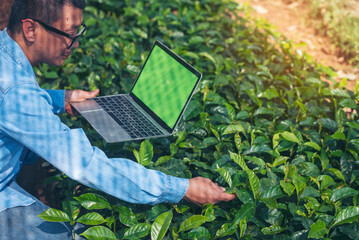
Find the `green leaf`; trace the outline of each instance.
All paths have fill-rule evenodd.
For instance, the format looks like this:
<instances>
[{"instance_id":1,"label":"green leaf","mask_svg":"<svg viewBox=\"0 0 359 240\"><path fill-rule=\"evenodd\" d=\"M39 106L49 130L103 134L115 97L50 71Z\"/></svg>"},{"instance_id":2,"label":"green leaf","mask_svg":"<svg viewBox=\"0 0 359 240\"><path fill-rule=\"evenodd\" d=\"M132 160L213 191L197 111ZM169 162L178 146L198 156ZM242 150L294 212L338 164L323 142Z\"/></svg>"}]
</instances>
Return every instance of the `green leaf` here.
<instances>
[{"instance_id":1,"label":"green leaf","mask_svg":"<svg viewBox=\"0 0 359 240\"><path fill-rule=\"evenodd\" d=\"M309 146L309 147L313 148L318 151L321 151L321 148L317 143L313 142L308 142L304 143L305 146Z\"/></svg>"},{"instance_id":2,"label":"green leaf","mask_svg":"<svg viewBox=\"0 0 359 240\"><path fill-rule=\"evenodd\" d=\"M332 195L330 199L332 201L336 202L340 200L345 198L354 196L358 195L358 191L353 189L349 187L344 187L342 188L333 190Z\"/></svg>"},{"instance_id":3,"label":"green leaf","mask_svg":"<svg viewBox=\"0 0 359 240\"><path fill-rule=\"evenodd\" d=\"M304 162L299 165L298 170L299 170L301 175L306 176L318 176L320 173L320 171L318 167L313 163L309 162Z\"/></svg>"},{"instance_id":4,"label":"green leaf","mask_svg":"<svg viewBox=\"0 0 359 240\"><path fill-rule=\"evenodd\" d=\"M329 168L331 169L326 169L330 172L333 173L336 177L345 182L345 179L343 175L340 171L340 170L333 168Z\"/></svg>"},{"instance_id":5,"label":"green leaf","mask_svg":"<svg viewBox=\"0 0 359 240\"><path fill-rule=\"evenodd\" d=\"M322 127L323 127L332 131L333 132L335 132L336 131L338 127L338 123L333 120L329 118L324 118L320 119L320 120Z\"/></svg>"},{"instance_id":6,"label":"green leaf","mask_svg":"<svg viewBox=\"0 0 359 240\"><path fill-rule=\"evenodd\" d=\"M284 192L288 194L288 196L290 196L294 193L295 187L294 185L293 187L293 184L287 181L281 180L280 183L280 185L284 191Z\"/></svg>"},{"instance_id":7,"label":"green leaf","mask_svg":"<svg viewBox=\"0 0 359 240\"><path fill-rule=\"evenodd\" d=\"M214 137L207 137L209 138L205 138L202 142L201 148L203 149L205 148L209 148L207 147L211 146L215 145L219 143L218 139Z\"/></svg>"},{"instance_id":8,"label":"green leaf","mask_svg":"<svg viewBox=\"0 0 359 240\"><path fill-rule=\"evenodd\" d=\"M259 166L264 167L266 166L266 162L260 158L256 157L248 156L244 156L245 160L250 161L248 162L253 163Z\"/></svg>"},{"instance_id":9,"label":"green leaf","mask_svg":"<svg viewBox=\"0 0 359 240\"><path fill-rule=\"evenodd\" d=\"M271 210L278 208L278 204L276 200L273 198L259 198L259 200L265 203L267 207Z\"/></svg>"},{"instance_id":10,"label":"green leaf","mask_svg":"<svg viewBox=\"0 0 359 240\"><path fill-rule=\"evenodd\" d=\"M205 57L212 61L214 64L215 65L217 65L216 61L213 57L213 55L212 57L209 53L205 52L201 52L200 55L200 56Z\"/></svg>"},{"instance_id":11,"label":"green leaf","mask_svg":"<svg viewBox=\"0 0 359 240\"><path fill-rule=\"evenodd\" d=\"M47 78L59 78L58 74L56 72L52 71L50 72L44 72L44 76Z\"/></svg>"},{"instance_id":12,"label":"green leaf","mask_svg":"<svg viewBox=\"0 0 359 240\"><path fill-rule=\"evenodd\" d=\"M214 211L214 206L212 204L208 204L206 207L206 208L204 216L206 216L208 218L207 222L212 222L216 219Z\"/></svg>"},{"instance_id":13,"label":"green leaf","mask_svg":"<svg viewBox=\"0 0 359 240\"><path fill-rule=\"evenodd\" d=\"M153 157L153 146L148 139L141 143L140 149L138 153L134 151L134 153L138 163L144 166L145 166L152 162L151 161Z\"/></svg>"},{"instance_id":14,"label":"green leaf","mask_svg":"<svg viewBox=\"0 0 359 240\"><path fill-rule=\"evenodd\" d=\"M325 238L323 237L330 231L326 228L326 224L323 221L319 220L317 222L311 225L311 229L308 236L310 238L321 239Z\"/></svg>"},{"instance_id":15,"label":"green leaf","mask_svg":"<svg viewBox=\"0 0 359 240\"><path fill-rule=\"evenodd\" d=\"M191 144L193 143L187 142L181 142L181 144L180 142L178 146L181 148L193 148L195 147Z\"/></svg>"},{"instance_id":16,"label":"green leaf","mask_svg":"<svg viewBox=\"0 0 359 240\"><path fill-rule=\"evenodd\" d=\"M109 202L103 197L97 194L91 193L87 193L78 197L74 197L76 200L80 202L81 206L82 206L88 210L103 209L111 209L111 206Z\"/></svg>"},{"instance_id":17,"label":"green leaf","mask_svg":"<svg viewBox=\"0 0 359 240\"><path fill-rule=\"evenodd\" d=\"M248 175L249 180L252 191L255 199L257 199L259 195L260 186L260 182L258 177L257 176L254 172L255 171L249 170L246 171L246 172Z\"/></svg>"},{"instance_id":18,"label":"green leaf","mask_svg":"<svg viewBox=\"0 0 359 240\"><path fill-rule=\"evenodd\" d=\"M261 197L264 198L272 198L276 199L282 197L283 195L283 193L280 186L278 185L272 187L268 187L262 192Z\"/></svg>"},{"instance_id":19,"label":"green leaf","mask_svg":"<svg viewBox=\"0 0 359 240\"><path fill-rule=\"evenodd\" d=\"M322 190L330 186L335 184L335 182L330 176L326 175L321 175L323 176L319 176L319 180L321 181L320 189Z\"/></svg>"},{"instance_id":20,"label":"green leaf","mask_svg":"<svg viewBox=\"0 0 359 240\"><path fill-rule=\"evenodd\" d=\"M268 108L260 107L254 112L253 116L256 117L263 115L266 115L275 116L275 115L274 111ZM260 106L263 103L260 100L252 96L251 95L252 100L253 100L259 103Z\"/></svg>"},{"instance_id":21,"label":"green leaf","mask_svg":"<svg viewBox=\"0 0 359 240\"><path fill-rule=\"evenodd\" d=\"M357 109L358 106L357 105L356 101L352 99L348 98L341 100L339 103L340 106L344 108L345 107L350 108Z\"/></svg>"},{"instance_id":22,"label":"green leaf","mask_svg":"<svg viewBox=\"0 0 359 240\"><path fill-rule=\"evenodd\" d=\"M247 228L247 224L246 217L244 217L240 222L239 227L240 225L240 237L243 237L245 233Z\"/></svg>"},{"instance_id":23,"label":"green leaf","mask_svg":"<svg viewBox=\"0 0 359 240\"><path fill-rule=\"evenodd\" d=\"M182 222L179 229L179 232L186 231L190 230L191 229L197 228L207 221L208 219L207 217L200 215L193 215Z\"/></svg>"},{"instance_id":24,"label":"green leaf","mask_svg":"<svg viewBox=\"0 0 359 240\"><path fill-rule=\"evenodd\" d=\"M46 210L37 216L46 221L55 222L67 222L71 221L70 217L64 212L63 211L51 208Z\"/></svg>"},{"instance_id":25,"label":"green leaf","mask_svg":"<svg viewBox=\"0 0 359 240\"><path fill-rule=\"evenodd\" d=\"M242 125L238 124L236 125L228 125L225 129L223 133L222 133L223 135L236 133L241 132L245 133L245 131Z\"/></svg>"},{"instance_id":26,"label":"green leaf","mask_svg":"<svg viewBox=\"0 0 359 240\"><path fill-rule=\"evenodd\" d=\"M171 156L164 156L160 157L156 160L155 165L158 166L165 163L171 159Z\"/></svg>"},{"instance_id":27,"label":"green leaf","mask_svg":"<svg viewBox=\"0 0 359 240\"><path fill-rule=\"evenodd\" d=\"M224 223L219 230L217 230L215 237L216 238L222 238L229 235L233 235L236 231L238 226L236 225L238 224L228 223Z\"/></svg>"},{"instance_id":28,"label":"green leaf","mask_svg":"<svg viewBox=\"0 0 359 240\"><path fill-rule=\"evenodd\" d=\"M147 220L152 222L153 221L161 214L168 211L169 209L164 205L155 205L153 208L146 213L148 215Z\"/></svg>"},{"instance_id":29,"label":"green leaf","mask_svg":"<svg viewBox=\"0 0 359 240\"><path fill-rule=\"evenodd\" d=\"M202 106L200 102L196 100L192 100L188 105L185 112L183 114L183 119L186 121L190 120L198 116L202 111Z\"/></svg>"},{"instance_id":30,"label":"green leaf","mask_svg":"<svg viewBox=\"0 0 359 240\"><path fill-rule=\"evenodd\" d=\"M137 224L138 223L137 220L136 215L132 212L133 211L125 206L121 206L115 209L119 212L119 218L120 222L126 226L131 227Z\"/></svg>"},{"instance_id":31,"label":"green leaf","mask_svg":"<svg viewBox=\"0 0 359 240\"><path fill-rule=\"evenodd\" d=\"M289 157L279 156L281 157L278 157L275 159L273 163L273 167L274 167L285 164L287 160Z\"/></svg>"},{"instance_id":32,"label":"green leaf","mask_svg":"<svg viewBox=\"0 0 359 240\"><path fill-rule=\"evenodd\" d=\"M101 226L96 226L88 229L83 233L79 235L85 236L87 239L92 240L101 240L99 239L108 240L115 240L117 239L115 234L109 229L105 227Z\"/></svg>"},{"instance_id":33,"label":"green leaf","mask_svg":"<svg viewBox=\"0 0 359 240\"><path fill-rule=\"evenodd\" d=\"M243 204L238 212L235 216L234 220L233 221L236 225L240 224L240 221L245 218L249 221L252 219L255 214L254 202L250 202L249 203Z\"/></svg>"},{"instance_id":34,"label":"green leaf","mask_svg":"<svg viewBox=\"0 0 359 240\"><path fill-rule=\"evenodd\" d=\"M187 136L187 133L185 131L181 131L177 133L177 138L175 144L177 145L181 142L185 140Z\"/></svg>"},{"instance_id":35,"label":"green leaf","mask_svg":"<svg viewBox=\"0 0 359 240\"><path fill-rule=\"evenodd\" d=\"M169 211L164 213L163 213L159 216L156 219L153 223L151 227L151 240L162 240L168 230L169 227L171 223L173 215L172 210Z\"/></svg>"},{"instance_id":36,"label":"green leaf","mask_svg":"<svg viewBox=\"0 0 359 240\"><path fill-rule=\"evenodd\" d=\"M69 215L72 220L76 220L77 217L80 212L80 205L78 201L68 199L63 202L62 203L62 209Z\"/></svg>"},{"instance_id":37,"label":"green leaf","mask_svg":"<svg viewBox=\"0 0 359 240\"><path fill-rule=\"evenodd\" d=\"M147 39L148 37L147 33L142 30L138 28L133 28L133 32L137 35L142 38Z\"/></svg>"},{"instance_id":38,"label":"green leaf","mask_svg":"<svg viewBox=\"0 0 359 240\"><path fill-rule=\"evenodd\" d=\"M95 212L90 212L92 213L88 213L80 217L77 221L78 222L79 222L86 225L97 225L101 224L105 222L105 220L100 214Z\"/></svg>"},{"instance_id":39,"label":"green leaf","mask_svg":"<svg viewBox=\"0 0 359 240\"><path fill-rule=\"evenodd\" d=\"M258 95L258 97L263 97L269 99L269 100L274 98L279 97L279 94L276 88L272 87L271 87L267 89L263 92Z\"/></svg>"},{"instance_id":40,"label":"green leaf","mask_svg":"<svg viewBox=\"0 0 359 240\"><path fill-rule=\"evenodd\" d=\"M186 238L189 239L207 240L213 239L211 237L211 232L210 234L209 230L204 227L201 226L195 229L192 229L187 235L186 233Z\"/></svg>"},{"instance_id":41,"label":"green leaf","mask_svg":"<svg viewBox=\"0 0 359 240\"><path fill-rule=\"evenodd\" d=\"M300 142L297 137L293 133L285 131L285 132L280 133L280 136L286 140L292 142L299 144L300 144Z\"/></svg>"},{"instance_id":42,"label":"green leaf","mask_svg":"<svg viewBox=\"0 0 359 240\"><path fill-rule=\"evenodd\" d=\"M273 135L273 140L272 138L273 145L273 149L274 149L279 145L280 141L280 133L277 133Z\"/></svg>"},{"instance_id":43,"label":"green leaf","mask_svg":"<svg viewBox=\"0 0 359 240\"><path fill-rule=\"evenodd\" d=\"M330 92L333 96L341 97L350 98L350 95L345 91L341 89L331 89Z\"/></svg>"},{"instance_id":44,"label":"green leaf","mask_svg":"<svg viewBox=\"0 0 359 240\"><path fill-rule=\"evenodd\" d=\"M139 223L126 230L123 236L123 239L136 239L144 237L148 235L151 229L151 225L147 223Z\"/></svg>"},{"instance_id":45,"label":"green leaf","mask_svg":"<svg viewBox=\"0 0 359 240\"><path fill-rule=\"evenodd\" d=\"M273 225L269 227L262 228L262 233L266 235L274 235L279 233L283 231L284 230L281 226L275 225Z\"/></svg>"},{"instance_id":46,"label":"green leaf","mask_svg":"<svg viewBox=\"0 0 359 240\"><path fill-rule=\"evenodd\" d=\"M234 138L234 142L236 147L238 151L240 150L241 146L242 143L241 138L239 134L240 133L236 133Z\"/></svg>"},{"instance_id":47,"label":"green leaf","mask_svg":"<svg viewBox=\"0 0 359 240\"><path fill-rule=\"evenodd\" d=\"M342 140L346 141L347 140L345 134L342 132L335 132L334 134L330 136L330 138L338 140Z\"/></svg>"},{"instance_id":48,"label":"green leaf","mask_svg":"<svg viewBox=\"0 0 359 240\"><path fill-rule=\"evenodd\" d=\"M227 111L228 115L230 116L232 120L234 120L236 116L235 110L233 106L227 103L225 104Z\"/></svg>"},{"instance_id":49,"label":"green leaf","mask_svg":"<svg viewBox=\"0 0 359 240\"><path fill-rule=\"evenodd\" d=\"M243 170L247 170L248 168L243 158L240 154L232 153L234 152L229 151L231 159L239 165Z\"/></svg>"},{"instance_id":50,"label":"green leaf","mask_svg":"<svg viewBox=\"0 0 359 240\"><path fill-rule=\"evenodd\" d=\"M300 197L303 193L306 187L306 183L300 178L298 177L294 177L296 178L292 178L294 179L292 180L296 189L298 200Z\"/></svg>"},{"instance_id":51,"label":"green leaf","mask_svg":"<svg viewBox=\"0 0 359 240\"><path fill-rule=\"evenodd\" d=\"M263 144L264 145L251 146L248 150L244 151L243 155L244 154L248 155L246 154L261 153L268 153L272 155L271 151L273 150L267 145Z\"/></svg>"},{"instance_id":52,"label":"green leaf","mask_svg":"<svg viewBox=\"0 0 359 240\"><path fill-rule=\"evenodd\" d=\"M337 214L334 220L334 222L332 226L331 225L331 229L332 227L347 223L352 223L358 219L359 219L359 207L352 206L344 209Z\"/></svg>"},{"instance_id":53,"label":"green leaf","mask_svg":"<svg viewBox=\"0 0 359 240\"><path fill-rule=\"evenodd\" d=\"M220 168L217 164L217 170L223 178L226 181L230 188L232 187L232 179L230 174L226 169Z\"/></svg>"},{"instance_id":54,"label":"green leaf","mask_svg":"<svg viewBox=\"0 0 359 240\"><path fill-rule=\"evenodd\" d=\"M239 200L243 202L244 204L248 203L252 203L253 201L253 199L250 194L246 189L240 189L240 190L236 188L235 187L235 192Z\"/></svg>"}]
</instances>

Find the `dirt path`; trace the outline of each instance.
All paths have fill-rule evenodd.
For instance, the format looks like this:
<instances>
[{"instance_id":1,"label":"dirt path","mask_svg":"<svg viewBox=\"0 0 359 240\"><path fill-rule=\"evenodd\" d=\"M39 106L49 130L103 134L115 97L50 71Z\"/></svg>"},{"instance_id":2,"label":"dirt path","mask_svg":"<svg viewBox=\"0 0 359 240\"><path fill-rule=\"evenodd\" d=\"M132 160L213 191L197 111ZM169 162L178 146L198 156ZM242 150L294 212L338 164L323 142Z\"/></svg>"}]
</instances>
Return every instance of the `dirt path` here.
<instances>
[{"instance_id":1,"label":"dirt path","mask_svg":"<svg viewBox=\"0 0 359 240\"><path fill-rule=\"evenodd\" d=\"M315 34L315 27L307 19L307 10L305 5L299 1L292 3L287 3L290 1L280 0L236 0L237 2L242 3L249 2L249 5L254 9L253 14L254 16L263 18L276 27L275 28L288 38L295 44L304 43L305 46L298 46L297 48L306 52L314 58L318 62L331 67L339 74L338 82L341 78L348 77L347 88L353 90L355 86L355 83L359 76L359 69L356 68L344 62L344 58L336 55L335 47L333 47L328 38Z\"/></svg>"}]
</instances>

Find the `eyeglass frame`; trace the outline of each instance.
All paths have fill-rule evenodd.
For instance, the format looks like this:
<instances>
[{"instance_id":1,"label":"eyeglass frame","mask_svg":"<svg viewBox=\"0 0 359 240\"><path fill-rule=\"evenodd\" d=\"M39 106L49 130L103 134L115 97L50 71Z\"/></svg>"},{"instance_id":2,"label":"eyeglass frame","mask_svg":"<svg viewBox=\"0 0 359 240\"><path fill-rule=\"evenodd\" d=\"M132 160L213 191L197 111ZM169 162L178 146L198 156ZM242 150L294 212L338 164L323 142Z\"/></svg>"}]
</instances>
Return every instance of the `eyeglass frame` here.
<instances>
[{"instance_id":1,"label":"eyeglass frame","mask_svg":"<svg viewBox=\"0 0 359 240\"><path fill-rule=\"evenodd\" d=\"M79 40L83 35L87 28L84 22L80 25L84 28L82 28L80 33L75 36L73 36L56 28L46 24L43 22L37 19L27 18L39 23L40 24L46 29L53 32L61 35L71 39L72 41L68 48L69 49L71 50L72 48ZM22 19L21 22L23 22L27 19Z\"/></svg>"}]
</instances>

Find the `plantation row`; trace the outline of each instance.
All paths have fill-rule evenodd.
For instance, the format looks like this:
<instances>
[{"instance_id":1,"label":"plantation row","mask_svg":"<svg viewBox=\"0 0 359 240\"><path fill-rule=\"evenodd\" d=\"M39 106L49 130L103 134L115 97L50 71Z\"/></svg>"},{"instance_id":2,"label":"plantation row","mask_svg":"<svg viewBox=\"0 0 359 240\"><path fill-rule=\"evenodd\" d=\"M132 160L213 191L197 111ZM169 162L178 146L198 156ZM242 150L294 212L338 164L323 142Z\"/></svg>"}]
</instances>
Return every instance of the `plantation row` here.
<instances>
[{"instance_id":1,"label":"plantation row","mask_svg":"<svg viewBox=\"0 0 359 240\"><path fill-rule=\"evenodd\" d=\"M57 180L57 200L54 204L62 205L63 212L53 209L42 214L43 218L56 221L80 222L88 226L85 236L89 239L100 239L105 236L109 239L223 239L359 239L359 230L358 184L359 126L357 111L358 91L350 92L345 90L345 82L335 84L330 88L322 79L331 79L334 74L330 68L318 65L307 54L297 54L289 41L276 32L264 21L251 19L250 14L245 8L229 0L173 1L166 2L153 0L141 1L90 0L85 11L85 20L88 30L78 49L60 70L43 65L36 72L44 88L91 89L100 88L103 95L128 92L154 41L159 39L202 72L204 77L180 124L178 134L169 138L153 139L149 141L108 144L81 118L68 118L61 116L63 121L71 127L83 127L93 143L105 151L108 156L125 157L135 160L149 168L157 169L171 175L182 177L204 176L211 179L236 194L238 198L230 202L198 207L184 201L177 205L165 204L150 206L129 204L78 184L58 173L52 179Z\"/></svg>"}]
</instances>

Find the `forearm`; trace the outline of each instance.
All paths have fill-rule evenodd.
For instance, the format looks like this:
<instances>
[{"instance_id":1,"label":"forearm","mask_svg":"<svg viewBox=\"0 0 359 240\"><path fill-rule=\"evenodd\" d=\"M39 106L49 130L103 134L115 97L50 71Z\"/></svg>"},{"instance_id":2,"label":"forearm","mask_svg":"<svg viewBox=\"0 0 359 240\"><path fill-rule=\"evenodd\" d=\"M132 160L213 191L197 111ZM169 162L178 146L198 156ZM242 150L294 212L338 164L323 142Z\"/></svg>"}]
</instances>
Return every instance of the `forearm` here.
<instances>
[{"instance_id":1,"label":"forearm","mask_svg":"<svg viewBox=\"0 0 359 240\"><path fill-rule=\"evenodd\" d=\"M126 159L118 158L108 159L102 151L94 147L94 153L91 161L84 171L85 174L81 177L84 182L91 186L128 202L154 205L163 202L169 202L178 203L184 196L188 187L188 179L185 179L169 176L161 172L147 169L133 161Z\"/></svg>"}]
</instances>

